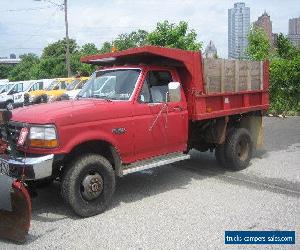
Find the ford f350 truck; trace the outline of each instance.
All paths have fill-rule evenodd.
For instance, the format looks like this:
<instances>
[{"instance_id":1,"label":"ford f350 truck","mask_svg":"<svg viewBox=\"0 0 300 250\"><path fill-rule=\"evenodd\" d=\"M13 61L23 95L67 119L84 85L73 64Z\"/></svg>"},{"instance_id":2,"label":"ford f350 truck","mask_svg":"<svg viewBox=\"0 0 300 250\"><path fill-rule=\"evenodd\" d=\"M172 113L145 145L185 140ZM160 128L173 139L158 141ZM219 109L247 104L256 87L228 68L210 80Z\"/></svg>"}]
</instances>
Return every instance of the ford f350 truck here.
<instances>
[{"instance_id":1,"label":"ford f350 truck","mask_svg":"<svg viewBox=\"0 0 300 250\"><path fill-rule=\"evenodd\" d=\"M84 63L101 66L90 78L75 100L69 100L47 104L36 105L14 110L11 117L7 113L2 114L6 129L2 129L2 145L9 144L4 150L0 160L2 173L18 180L31 180L40 181L51 178L60 181L62 197L75 213L84 217L92 216L103 212L109 204L115 190L116 179L135 172L189 159L189 150L193 148L201 151L214 150L217 160L226 168L238 170L248 167L254 149L262 144L262 116L269 107L268 87L269 83L268 61L262 62L215 59L203 59L200 52L149 46L112 53L88 56L80 59ZM109 79L113 87L110 91L100 91L101 79Z\"/></svg>"}]
</instances>

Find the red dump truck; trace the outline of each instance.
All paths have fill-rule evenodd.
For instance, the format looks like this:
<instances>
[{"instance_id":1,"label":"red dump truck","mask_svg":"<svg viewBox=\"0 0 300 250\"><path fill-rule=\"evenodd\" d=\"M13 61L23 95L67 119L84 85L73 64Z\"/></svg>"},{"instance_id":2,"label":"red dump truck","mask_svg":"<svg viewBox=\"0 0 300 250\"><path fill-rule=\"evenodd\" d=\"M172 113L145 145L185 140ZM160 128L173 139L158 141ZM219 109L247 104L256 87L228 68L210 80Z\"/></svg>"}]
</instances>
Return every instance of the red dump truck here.
<instances>
[{"instance_id":1,"label":"red dump truck","mask_svg":"<svg viewBox=\"0 0 300 250\"><path fill-rule=\"evenodd\" d=\"M31 181L39 182L57 180L61 183L61 194L66 203L80 216L86 217L98 214L105 210L111 201L115 188L116 179L131 173L189 159L189 150L193 148L202 151L214 151L217 159L224 167L236 170L244 169L248 166L252 153L262 142L262 117L269 105L268 89L269 85L269 67L267 62L215 59L203 59L200 52L149 46L112 53L82 57L81 62L100 66L90 78L75 100L69 100L47 104L43 104L17 109L10 114L8 110L1 113L2 130L0 167L2 178L13 178L6 183L14 183L14 188L10 191L19 195L23 194L23 204L29 212L28 196L23 188L16 189L16 184ZM2 203L9 204L8 198L0 198ZM12 195L11 200L19 198Z\"/></svg>"}]
</instances>

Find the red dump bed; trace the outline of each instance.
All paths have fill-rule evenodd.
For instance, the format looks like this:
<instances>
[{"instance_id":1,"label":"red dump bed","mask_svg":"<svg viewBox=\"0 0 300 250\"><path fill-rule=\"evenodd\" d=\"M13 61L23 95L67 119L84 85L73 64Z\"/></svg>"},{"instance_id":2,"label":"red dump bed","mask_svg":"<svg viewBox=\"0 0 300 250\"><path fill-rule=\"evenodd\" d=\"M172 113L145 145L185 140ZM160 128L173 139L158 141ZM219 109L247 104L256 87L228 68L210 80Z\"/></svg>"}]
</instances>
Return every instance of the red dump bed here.
<instances>
[{"instance_id":1,"label":"red dump bed","mask_svg":"<svg viewBox=\"0 0 300 250\"><path fill-rule=\"evenodd\" d=\"M151 46L134 48L123 51L98 55L88 56L81 58L81 62L107 67L121 65L135 66L141 64L172 67L177 69L188 102L189 116L190 120L201 120L259 110L267 110L269 105L269 98L268 94L269 82L269 61L261 62L238 60L212 59L203 59L200 51L195 52L176 49Z\"/></svg>"}]
</instances>

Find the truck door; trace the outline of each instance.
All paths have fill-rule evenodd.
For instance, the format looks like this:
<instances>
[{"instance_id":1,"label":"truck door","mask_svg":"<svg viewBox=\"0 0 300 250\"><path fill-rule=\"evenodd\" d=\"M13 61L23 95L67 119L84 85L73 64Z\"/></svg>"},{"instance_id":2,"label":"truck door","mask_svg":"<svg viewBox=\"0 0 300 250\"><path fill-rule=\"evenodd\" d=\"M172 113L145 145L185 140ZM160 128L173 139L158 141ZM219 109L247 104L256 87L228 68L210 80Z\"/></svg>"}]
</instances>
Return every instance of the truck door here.
<instances>
[{"instance_id":1,"label":"truck door","mask_svg":"<svg viewBox=\"0 0 300 250\"><path fill-rule=\"evenodd\" d=\"M135 130L134 138L135 156L135 160L139 160L168 153L167 143L166 132L166 108L163 102L163 97L158 94L160 93L151 93L151 84L153 84L155 79L153 79L151 70L146 75L143 84L142 88L138 96L138 99L134 106L134 110L133 119Z\"/></svg>"},{"instance_id":2,"label":"truck door","mask_svg":"<svg viewBox=\"0 0 300 250\"><path fill-rule=\"evenodd\" d=\"M181 90L181 100L178 102L168 102L168 108L167 131L167 140L168 148L169 152L173 152L184 151L187 149L188 131L188 115L186 99L182 89Z\"/></svg>"},{"instance_id":3,"label":"truck door","mask_svg":"<svg viewBox=\"0 0 300 250\"><path fill-rule=\"evenodd\" d=\"M169 153L181 151L185 151L187 146L188 128L188 116L186 100L182 91L182 99L178 102L170 102L167 97L168 93L168 83L178 80L174 70L156 70L148 73L149 75L149 86L150 90L151 100L156 103L161 103L164 107L163 111L160 116L161 122L163 123L165 130L166 142L167 148L166 147L167 153Z\"/></svg>"}]
</instances>

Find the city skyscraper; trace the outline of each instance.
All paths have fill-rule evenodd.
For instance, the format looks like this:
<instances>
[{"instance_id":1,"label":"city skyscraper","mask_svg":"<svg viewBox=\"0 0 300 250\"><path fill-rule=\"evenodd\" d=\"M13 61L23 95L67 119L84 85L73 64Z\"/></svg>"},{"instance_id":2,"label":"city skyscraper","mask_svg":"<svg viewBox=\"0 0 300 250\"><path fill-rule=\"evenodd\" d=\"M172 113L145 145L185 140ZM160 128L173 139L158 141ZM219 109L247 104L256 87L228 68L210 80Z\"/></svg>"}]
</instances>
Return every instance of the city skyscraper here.
<instances>
[{"instance_id":1,"label":"city skyscraper","mask_svg":"<svg viewBox=\"0 0 300 250\"><path fill-rule=\"evenodd\" d=\"M297 47L300 46L300 17L296 18L289 19L289 30L288 37L291 42Z\"/></svg>"},{"instance_id":2,"label":"city skyscraper","mask_svg":"<svg viewBox=\"0 0 300 250\"><path fill-rule=\"evenodd\" d=\"M234 8L228 9L228 58L246 58L245 51L248 45L248 39L247 37L249 32L250 26L250 8L245 6L245 3L239 2L234 4Z\"/></svg>"},{"instance_id":3,"label":"city skyscraper","mask_svg":"<svg viewBox=\"0 0 300 250\"><path fill-rule=\"evenodd\" d=\"M272 48L274 48L276 43L277 38L277 34L273 33L272 32L272 22L269 15L268 15L266 11L259 17L258 17L257 21L254 22L254 25L257 27L262 28L265 32L268 38L270 44Z\"/></svg>"},{"instance_id":4,"label":"city skyscraper","mask_svg":"<svg viewBox=\"0 0 300 250\"><path fill-rule=\"evenodd\" d=\"M254 22L254 25L263 29L268 37L270 44L272 40L272 23L269 16L266 11L259 17L258 17L257 21Z\"/></svg>"}]
</instances>

